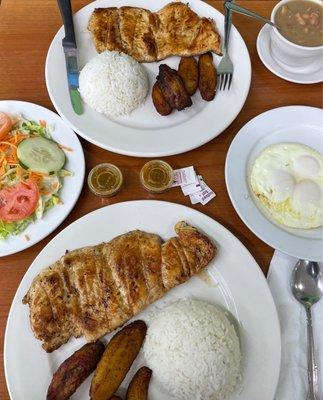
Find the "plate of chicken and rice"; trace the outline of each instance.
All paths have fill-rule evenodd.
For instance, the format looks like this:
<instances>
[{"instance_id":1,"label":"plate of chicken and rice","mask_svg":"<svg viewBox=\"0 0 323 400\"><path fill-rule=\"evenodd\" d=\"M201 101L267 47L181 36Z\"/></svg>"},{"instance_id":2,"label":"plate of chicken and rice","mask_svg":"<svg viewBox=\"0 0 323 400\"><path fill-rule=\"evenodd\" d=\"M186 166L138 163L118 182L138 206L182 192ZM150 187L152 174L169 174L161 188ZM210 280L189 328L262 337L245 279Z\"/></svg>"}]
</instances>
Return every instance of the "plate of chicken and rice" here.
<instances>
[{"instance_id":1,"label":"plate of chicken and rice","mask_svg":"<svg viewBox=\"0 0 323 400\"><path fill-rule=\"evenodd\" d=\"M225 228L204 214L187 207L166 202L142 200L121 203L101 208L77 220L57 235L40 253L29 268L18 289L12 304L6 328L4 351L5 374L11 399L16 400L45 398L49 400L122 399L138 399L134 396L141 388L141 399L159 400L194 399L217 400L273 400L280 367L280 332L278 318L271 294L260 268L242 243Z\"/></svg>"},{"instance_id":2,"label":"plate of chicken and rice","mask_svg":"<svg viewBox=\"0 0 323 400\"><path fill-rule=\"evenodd\" d=\"M150 157L178 154L194 149L211 140L225 130L239 114L248 95L251 79L251 65L247 47L234 25L231 31L229 52L235 69L230 91L218 91L216 69L221 59L224 34L224 17L219 11L200 0L170 2L166 0L130 0L126 2L118 0L96 0L75 13L74 18L80 75L79 80L79 89L84 105L84 114L78 115L74 112L69 97L62 43L64 28L60 29L54 38L48 52L45 71L47 88L53 104L60 115L80 135L89 141L105 149L124 155Z\"/></svg>"}]
</instances>

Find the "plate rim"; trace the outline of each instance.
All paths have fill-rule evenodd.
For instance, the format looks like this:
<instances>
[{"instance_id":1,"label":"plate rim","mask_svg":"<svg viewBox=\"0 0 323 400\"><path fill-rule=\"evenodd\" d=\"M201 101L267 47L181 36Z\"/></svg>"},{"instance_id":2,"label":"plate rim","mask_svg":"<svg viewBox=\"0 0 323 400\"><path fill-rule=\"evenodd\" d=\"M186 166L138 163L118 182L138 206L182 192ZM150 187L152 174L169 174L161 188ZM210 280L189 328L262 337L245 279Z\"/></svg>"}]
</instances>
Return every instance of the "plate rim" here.
<instances>
[{"instance_id":1,"label":"plate rim","mask_svg":"<svg viewBox=\"0 0 323 400\"><path fill-rule=\"evenodd\" d=\"M252 71L252 67L249 50L242 36L236 27L233 24L232 27L236 32L242 44L246 51L249 72L247 89L245 94L241 98L241 107L239 107L239 111L232 117L221 131L214 135L210 135L209 137L199 141L197 144L192 144L182 148L182 150L172 150L171 147L167 150L159 151L141 150L141 151L122 149L122 146L115 147L92 138L91 136L85 133L80 129L76 127L74 123L70 122L67 116L63 113L61 108L55 100L52 89L48 84L49 78L49 56L64 26L60 27L54 36L51 42L46 56L45 67L45 77L46 87L51 101L59 115L66 123L70 125L73 130L84 139L97 146L111 152L132 157L163 157L186 153L200 147L213 140L227 129L234 122L241 112L245 104L251 89ZM210 8L220 16L224 19L224 15L214 7L207 3L201 0L191 0L197 3L199 3ZM102 0L95 0L78 10L75 14L79 13L85 8L90 7ZM162 129L153 129L155 132ZM140 130L140 128L134 128L134 130ZM161 130L168 129L167 127Z\"/></svg>"},{"instance_id":2,"label":"plate rim","mask_svg":"<svg viewBox=\"0 0 323 400\"><path fill-rule=\"evenodd\" d=\"M21 242L24 244L20 250L10 250L6 252L2 252L0 247L0 258L8 256L19 253L35 245L47 237L57 229L61 225L71 212L74 208L78 200L82 190L84 184L85 172L85 158L83 148L79 139L75 132L73 131L72 127L63 120L60 115L56 113L52 110L36 103L26 101L16 100L9 99L9 100L3 99L5 100L0 100L0 108L2 103L13 103L19 105L20 103L22 107L30 106L35 107L40 110L38 111L45 110L57 118L61 120L69 131L73 134L75 139L79 146L79 156L81 164L80 166L81 176L79 188L75 191L75 195L73 200L70 204L66 209L63 216L55 221L55 224L51 225L50 229L44 230L43 234L39 235L38 239L34 242ZM23 234L24 231L16 236L18 237Z\"/></svg>"},{"instance_id":3,"label":"plate rim","mask_svg":"<svg viewBox=\"0 0 323 400\"><path fill-rule=\"evenodd\" d=\"M322 262L323 260L323 251L321 257L316 249L317 254L313 257L308 258L308 255L304 256L303 252L298 252L299 246L290 246L292 247L296 247L295 250L286 249L282 246L280 241L275 242L275 238L274 234L270 240L262 232L266 232L265 228L262 230L253 223L251 218L248 218L244 213L244 207L241 201L243 194L240 200L235 198L232 190L232 186L230 177L233 163L232 153L247 129L258 119L259 120L273 113L284 112L293 112L294 109L309 109L317 111L321 111L323 116L323 111L316 107L297 105L286 106L273 108L262 113L249 120L238 132L232 141L228 150L225 163L225 181L228 194L232 205L240 218L249 230L261 240L273 248L291 256L301 259L312 259L313 261ZM258 209L257 205L253 202L255 206L255 211L267 225L273 226L276 231L278 231L287 238L292 235L288 231L278 227L272 222ZM248 188L247 179L245 175L245 172L250 151L246 157L246 164L244 159L240 159L242 165L240 165L244 178L242 186ZM298 236L298 241L302 241L304 239ZM264 136L259 136L259 140ZM318 240L320 243L322 240Z\"/></svg>"},{"instance_id":4,"label":"plate rim","mask_svg":"<svg viewBox=\"0 0 323 400\"><path fill-rule=\"evenodd\" d=\"M102 212L102 209L112 208L116 208L130 204L151 204L162 205L165 203L169 206L187 209L192 213L196 215L200 215L208 221L218 229L222 230L229 238L241 246L241 250L245 252L248 257L253 261L254 268L252 272L256 274L257 280L262 282L266 292L266 297L272 306L272 317L275 321L275 326L273 327L277 341L276 355L278 358L278 367L272 374L274 378L272 379L273 397L277 388L279 379L281 364L281 328L277 308L266 278L259 265L245 245L227 228L211 217L196 209L181 204L160 200L130 200L101 207L85 215L74 221L57 234L41 251L32 262L25 273L18 286L10 307L6 324L4 339L4 372L7 388L11 399L14 400L10 388L7 369L8 351L8 340L9 334L8 327L12 316L14 304L16 303L18 295L25 279L30 269L36 261L41 253L45 252L50 243L54 240L66 230L70 229L73 224L80 221L80 220L87 219L89 215Z\"/></svg>"}]
</instances>

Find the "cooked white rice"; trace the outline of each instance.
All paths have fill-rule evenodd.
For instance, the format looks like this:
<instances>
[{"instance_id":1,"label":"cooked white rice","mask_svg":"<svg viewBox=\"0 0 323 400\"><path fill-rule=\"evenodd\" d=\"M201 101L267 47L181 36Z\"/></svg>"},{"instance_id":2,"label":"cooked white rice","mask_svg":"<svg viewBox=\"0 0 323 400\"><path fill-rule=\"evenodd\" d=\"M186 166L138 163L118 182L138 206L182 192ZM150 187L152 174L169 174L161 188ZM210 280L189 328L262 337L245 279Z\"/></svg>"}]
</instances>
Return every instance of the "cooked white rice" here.
<instances>
[{"instance_id":1,"label":"cooked white rice","mask_svg":"<svg viewBox=\"0 0 323 400\"><path fill-rule=\"evenodd\" d=\"M85 65L80 74L79 79L79 88L81 96L86 103L95 110L108 116L112 117L116 117L129 114L138 107L144 100L148 91L148 78L144 67L131 57L122 53L114 51L105 51L92 59Z\"/></svg>"},{"instance_id":2,"label":"cooked white rice","mask_svg":"<svg viewBox=\"0 0 323 400\"><path fill-rule=\"evenodd\" d=\"M189 400L224 400L233 392L241 375L240 369L241 359L239 340L234 328L223 311L214 305L199 300L182 300L161 310L149 325L144 347L144 353L147 364L153 371L153 376L166 392L178 399Z\"/></svg>"}]
</instances>

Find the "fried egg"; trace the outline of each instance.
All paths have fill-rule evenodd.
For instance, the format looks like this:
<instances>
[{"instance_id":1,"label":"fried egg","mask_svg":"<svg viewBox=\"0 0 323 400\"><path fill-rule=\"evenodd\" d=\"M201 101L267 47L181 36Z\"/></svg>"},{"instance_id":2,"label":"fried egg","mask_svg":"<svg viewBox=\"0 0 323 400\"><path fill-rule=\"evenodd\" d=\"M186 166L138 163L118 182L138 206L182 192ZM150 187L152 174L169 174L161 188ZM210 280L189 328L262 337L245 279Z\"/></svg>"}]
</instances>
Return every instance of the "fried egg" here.
<instances>
[{"instance_id":1,"label":"fried egg","mask_svg":"<svg viewBox=\"0 0 323 400\"><path fill-rule=\"evenodd\" d=\"M263 207L275 221L287 227L303 229L310 229L319 227L323 225L323 157L321 153L305 145L297 143L279 143L267 147L258 157L255 161L252 167L249 181L252 191Z\"/></svg>"}]
</instances>

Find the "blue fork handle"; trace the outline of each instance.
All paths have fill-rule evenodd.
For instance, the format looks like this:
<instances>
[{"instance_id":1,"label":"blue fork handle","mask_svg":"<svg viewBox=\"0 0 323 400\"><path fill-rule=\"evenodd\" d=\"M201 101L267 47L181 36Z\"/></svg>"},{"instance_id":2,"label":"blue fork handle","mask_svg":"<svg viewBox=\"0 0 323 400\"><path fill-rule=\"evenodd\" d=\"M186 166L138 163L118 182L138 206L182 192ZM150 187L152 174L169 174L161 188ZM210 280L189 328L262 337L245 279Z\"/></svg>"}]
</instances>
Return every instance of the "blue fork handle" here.
<instances>
[{"instance_id":1,"label":"blue fork handle","mask_svg":"<svg viewBox=\"0 0 323 400\"><path fill-rule=\"evenodd\" d=\"M230 34L232 22L232 11L230 10L226 7L226 3L231 3L235 1L233 0L227 0L224 4L225 9L225 13L224 32L224 43L223 54L225 55L228 51Z\"/></svg>"}]
</instances>

